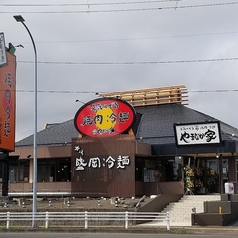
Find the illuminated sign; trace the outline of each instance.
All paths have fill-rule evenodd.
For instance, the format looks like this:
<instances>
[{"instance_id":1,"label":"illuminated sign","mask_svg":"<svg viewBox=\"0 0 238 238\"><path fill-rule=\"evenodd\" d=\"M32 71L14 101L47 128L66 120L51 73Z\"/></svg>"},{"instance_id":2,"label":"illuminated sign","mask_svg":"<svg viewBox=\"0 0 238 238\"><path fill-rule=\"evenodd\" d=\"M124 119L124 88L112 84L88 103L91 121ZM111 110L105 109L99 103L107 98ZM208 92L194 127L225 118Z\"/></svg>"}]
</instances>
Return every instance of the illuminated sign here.
<instances>
[{"instance_id":1,"label":"illuminated sign","mask_svg":"<svg viewBox=\"0 0 238 238\"><path fill-rule=\"evenodd\" d=\"M220 129L220 125L219 122L204 122L206 123L186 124L175 124L174 126L176 138L177 145L188 145L207 144L214 144L221 143Z\"/></svg>"},{"instance_id":2,"label":"illuminated sign","mask_svg":"<svg viewBox=\"0 0 238 238\"><path fill-rule=\"evenodd\" d=\"M89 102L80 108L76 114L74 119L74 123L76 128L79 132L84 135L94 137L105 137L117 135L125 132L129 130L132 126L135 120L135 112L133 107L128 103L119 99L111 98L100 98L102 99L97 99Z\"/></svg>"},{"instance_id":3,"label":"illuminated sign","mask_svg":"<svg viewBox=\"0 0 238 238\"><path fill-rule=\"evenodd\" d=\"M0 33L0 67L2 67L7 64L7 58L5 44L4 33Z\"/></svg>"},{"instance_id":4,"label":"illuminated sign","mask_svg":"<svg viewBox=\"0 0 238 238\"><path fill-rule=\"evenodd\" d=\"M16 60L15 56L7 52L8 61L8 65L4 67L0 68L0 150L13 151L15 150L15 97L16 91L15 93L16 87Z\"/></svg>"}]
</instances>

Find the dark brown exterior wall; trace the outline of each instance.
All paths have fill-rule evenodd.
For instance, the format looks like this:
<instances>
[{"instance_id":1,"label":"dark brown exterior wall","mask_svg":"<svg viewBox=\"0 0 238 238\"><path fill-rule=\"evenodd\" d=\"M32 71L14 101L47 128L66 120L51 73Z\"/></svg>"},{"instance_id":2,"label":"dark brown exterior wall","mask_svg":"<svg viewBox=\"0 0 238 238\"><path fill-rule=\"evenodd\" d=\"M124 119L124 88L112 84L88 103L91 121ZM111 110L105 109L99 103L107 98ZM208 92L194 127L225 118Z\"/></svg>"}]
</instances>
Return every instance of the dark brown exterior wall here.
<instances>
[{"instance_id":1,"label":"dark brown exterior wall","mask_svg":"<svg viewBox=\"0 0 238 238\"><path fill-rule=\"evenodd\" d=\"M130 197L135 196L135 138L131 135L119 135L108 138L81 138L73 139L72 148L72 179L71 177L72 194L77 197L112 197L116 196L125 197ZM130 162L129 164L122 166L125 168L118 168L119 162L118 160L119 156L129 156ZM90 158L98 158L100 161L100 166L94 167L89 165ZM76 170L77 166L76 160L81 158L83 160L85 165L83 170ZM109 168L109 165L106 161L110 155L115 160L113 168ZM74 149L79 145L81 153L80 153Z\"/></svg>"},{"instance_id":2,"label":"dark brown exterior wall","mask_svg":"<svg viewBox=\"0 0 238 238\"><path fill-rule=\"evenodd\" d=\"M144 194L148 196L152 195L165 194L184 194L184 183L181 181L174 181L170 182L158 182L160 183L153 182L149 182L143 183L144 187Z\"/></svg>"}]
</instances>

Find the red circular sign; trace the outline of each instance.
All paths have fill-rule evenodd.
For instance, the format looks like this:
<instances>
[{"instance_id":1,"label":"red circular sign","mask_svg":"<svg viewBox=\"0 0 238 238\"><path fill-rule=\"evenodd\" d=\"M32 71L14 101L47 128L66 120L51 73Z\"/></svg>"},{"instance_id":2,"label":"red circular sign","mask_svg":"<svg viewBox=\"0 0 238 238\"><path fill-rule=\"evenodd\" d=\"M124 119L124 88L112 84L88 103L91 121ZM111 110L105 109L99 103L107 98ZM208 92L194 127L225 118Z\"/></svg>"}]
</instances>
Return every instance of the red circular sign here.
<instances>
[{"instance_id":1,"label":"red circular sign","mask_svg":"<svg viewBox=\"0 0 238 238\"><path fill-rule=\"evenodd\" d=\"M96 99L89 102L80 108L77 112L74 119L74 123L77 130L82 134L87 136L96 137L105 137L117 135L125 132L129 130L132 126L135 120L135 111L133 107L128 103L119 99L113 98L99 98L101 99Z\"/></svg>"}]
</instances>

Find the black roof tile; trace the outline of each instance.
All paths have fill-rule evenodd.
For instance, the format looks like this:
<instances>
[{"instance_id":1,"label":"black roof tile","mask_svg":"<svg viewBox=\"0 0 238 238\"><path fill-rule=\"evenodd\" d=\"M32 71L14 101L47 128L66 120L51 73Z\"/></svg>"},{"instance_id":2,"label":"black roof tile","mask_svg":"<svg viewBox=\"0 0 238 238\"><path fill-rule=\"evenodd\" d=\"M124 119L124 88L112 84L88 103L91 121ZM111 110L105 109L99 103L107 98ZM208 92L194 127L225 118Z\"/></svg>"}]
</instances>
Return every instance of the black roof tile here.
<instances>
[{"instance_id":1,"label":"black roof tile","mask_svg":"<svg viewBox=\"0 0 238 238\"><path fill-rule=\"evenodd\" d=\"M219 120L210 116L187 107L180 104L169 104L167 105L162 105L142 107L136 107L137 117L133 130L136 135L136 140L140 141L144 143L161 145L166 144L170 144L175 143L174 133L174 129L173 127L174 123L192 123L210 121L217 121ZM71 140L79 135L78 131L74 128L74 119L62 123L50 124L50 126L43 130L37 133L37 145L51 145L58 144L71 143ZM235 128L223 122L220 122L222 138L224 140L238 140L238 129ZM32 135L16 142L16 147L27 146L33 146L33 135Z\"/></svg>"}]
</instances>

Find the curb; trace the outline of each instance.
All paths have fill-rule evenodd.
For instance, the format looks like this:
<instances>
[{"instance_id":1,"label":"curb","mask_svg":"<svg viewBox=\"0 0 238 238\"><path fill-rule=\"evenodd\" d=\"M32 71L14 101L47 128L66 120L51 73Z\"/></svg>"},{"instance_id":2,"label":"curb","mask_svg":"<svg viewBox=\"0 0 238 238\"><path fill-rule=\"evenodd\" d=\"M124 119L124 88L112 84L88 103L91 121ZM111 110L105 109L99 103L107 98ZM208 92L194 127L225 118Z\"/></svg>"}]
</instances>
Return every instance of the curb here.
<instances>
[{"instance_id":1,"label":"curb","mask_svg":"<svg viewBox=\"0 0 238 238\"><path fill-rule=\"evenodd\" d=\"M237 234L238 236L238 227L182 227L171 227L171 230L167 230L166 228L158 227L146 227L140 228L132 226L127 229L126 229L122 227L115 227L109 226L111 227L93 227L86 229L82 227L51 227L47 229L39 227L40 228L18 227L11 227L8 229L4 228L0 229L0 232L43 232L48 233L53 232L58 233L56 232L75 233L130 233L139 233L168 234Z\"/></svg>"}]
</instances>

